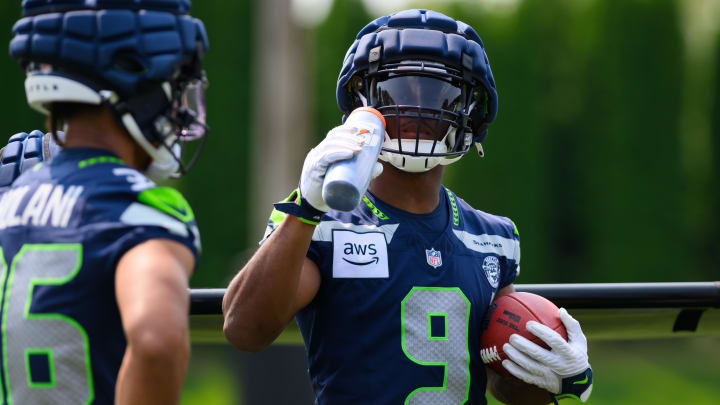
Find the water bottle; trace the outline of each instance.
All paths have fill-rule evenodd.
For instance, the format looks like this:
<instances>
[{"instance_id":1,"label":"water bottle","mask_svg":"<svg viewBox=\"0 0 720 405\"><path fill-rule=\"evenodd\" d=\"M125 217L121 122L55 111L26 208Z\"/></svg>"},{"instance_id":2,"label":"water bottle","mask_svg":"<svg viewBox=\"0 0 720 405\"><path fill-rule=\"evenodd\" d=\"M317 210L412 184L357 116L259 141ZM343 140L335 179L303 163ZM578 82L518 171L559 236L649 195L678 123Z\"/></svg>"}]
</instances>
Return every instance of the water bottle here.
<instances>
[{"instance_id":1,"label":"water bottle","mask_svg":"<svg viewBox=\"0 0 720 405\"><path fill-rule=\"evenodd\" d=\"M339 161L330 166L326 174L322 190L322 198L330 208L340 211L351 211L357 207L368 188L373 168L378 159L384 139L385 129L385 120L381 113L372 107L361 107L354 110L346 120L345 124L361 128L360 134L365 137L361 151L350 159Z\"/></svg>"}]
</instances>

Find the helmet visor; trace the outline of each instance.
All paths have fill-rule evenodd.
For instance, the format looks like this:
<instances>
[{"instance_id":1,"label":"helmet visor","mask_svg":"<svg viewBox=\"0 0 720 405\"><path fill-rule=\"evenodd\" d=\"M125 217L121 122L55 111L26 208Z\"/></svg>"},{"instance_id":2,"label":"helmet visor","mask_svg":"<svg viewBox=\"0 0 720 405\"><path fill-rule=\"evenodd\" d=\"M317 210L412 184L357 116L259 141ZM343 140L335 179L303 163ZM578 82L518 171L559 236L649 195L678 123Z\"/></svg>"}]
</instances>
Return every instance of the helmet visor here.
<instances>
[{"instance_id":1,"label":"helmet visor","mask_svg":"<svg viewBox=\"0 0 720 405\"><path fill-rule=\"evenodd\" d=\"M175 136L166 138L164 144L168 148L179 164L179 176L187 173L196 162L207 138L209 131L206 121L206 104L205 93L208 83L203 74L202 78L193 79L175 84L173 116L171 120L176 126Z\"/></svg>"},{"instance_id":2,"label":"helmet visor","mask_svg":"<svg viewBox=\"0 0 720 405\"><path fill-rule=\"evenodd\" d=\"M462 108L462 92L460 88L446 81L436 78L425 76L409 75L407 76L396 76L377 83L376 89L378 106L418 106L428 109L443 110L455 112Z\"/></svg>"},{"instance_id":3,"label":"helmet visor","mask_svg":"<svg viewBox=\"0 0 720 405\"><path fill-rule=\"evenodd\" d=\"M197 79L187 83L182 91L181 104L181 110L190 118L180 132L180 138L184 141L189 141L196 140L203 137L207 134L206 116L206 106L205 91L207 87L207 81L203 79Z\"/></svg>"},{"instance_id":4,"label":"helmet visor","mask_svg":"<svg viewBox=\"0 0 720 405\"><path fill-rule=\"evenodd\" d=\"M375 87L375 103L378 109L386 118L388 136L394 139L403 138L442 140L448 132L451 126L456 126L459 116L458 112L463 109L463 95L461 89L449 82L433 77L414 75L396 76L377 83Z\"/></svg>"}]
</instances>

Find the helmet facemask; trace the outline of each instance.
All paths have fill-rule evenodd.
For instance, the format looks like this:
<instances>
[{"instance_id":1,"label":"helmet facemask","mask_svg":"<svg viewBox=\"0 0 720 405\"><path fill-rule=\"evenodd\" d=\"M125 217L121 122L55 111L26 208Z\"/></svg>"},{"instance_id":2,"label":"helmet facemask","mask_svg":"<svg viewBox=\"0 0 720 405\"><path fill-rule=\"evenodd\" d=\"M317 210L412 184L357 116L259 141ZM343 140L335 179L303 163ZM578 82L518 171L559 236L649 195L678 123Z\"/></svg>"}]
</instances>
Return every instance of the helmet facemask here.
<instances>
[{"instance_id":1,"label":"helmet facemask","mask_svg":"<svg viewBox=\"0 0 720 405\"><path fill-rule=\"evenodd\" d=\"M206 110L205 91L209 84L202 69L197 76L185 76L168 83L171 106L164 115L159 116L154 123L155 131L162 139L160 143L165 159L154 158L148 171L149 177L179 177L185 174L194 166L205 143L209 130L206 121ZM166 174L152 173L158 169Z\"/></svg>"},{"instance_id":2,"label":"helmet facemask","mask_svg":"<svg viewBox=\"0 0 720 405\"><path fill-rule=\"evenodd\" d=\"M202 65L203 56L202 47L198 46L198 51L191 61L179 67L168 81L150 86L148 91L130 96L127 101L107 99L110 108L135 140L153 159L146 171L148 177L159 180L180 177L189 171L197 160L204 144L209 130L206 124L206 112L205 93L208 83Z\"/></svg>"},{"instance_id":3,"label":"helmet facemask","mask_svg":"<svg viewBox=\"0 0 720 405\"><path fill-rule=\"evenodd\" d=\"M380 158L401 170L409 172L422 172L430 170L439 164L445 165L458 161L473 145L473 134L470 115L479 103L482 109L483 88L464 79L462 71L439 63L420 61L405 61L380 66L376 72L368 74L363 80L358 77L351 81L350 87L358 101L374 107L383 114L387 123L385 139Z\"/></svg>"}]
</instances>

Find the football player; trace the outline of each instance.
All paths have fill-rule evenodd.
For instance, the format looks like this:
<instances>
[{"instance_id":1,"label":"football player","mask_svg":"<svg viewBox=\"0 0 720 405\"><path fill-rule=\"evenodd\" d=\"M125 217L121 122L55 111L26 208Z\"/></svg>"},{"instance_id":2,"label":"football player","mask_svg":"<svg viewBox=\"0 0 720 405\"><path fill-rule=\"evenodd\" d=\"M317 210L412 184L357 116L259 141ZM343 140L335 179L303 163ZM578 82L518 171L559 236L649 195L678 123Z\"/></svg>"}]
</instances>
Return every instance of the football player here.
<instances>
[{"instance_id":1,"label":"football player","mask_svg":"<svg viewBox=\"0 0 720 405\"><path fill-rule=\"evenodd\" d=\"M502 378L484 367L479 348L482 320L494 298L514 291L513 282L520 270L519 232L511 220L476 210L441 184L444 168L474 148L483 155L481 144L498 109L495 83L481 39L470 26L430 10L408 10L377 19L362 29L346 54L337 83L337 101L346 118L356 107L376 107L386 120L386 134L375 177L360 205L351 212L331 211L320 196L325 173L331 163L348 158L359 152L365 130L345 124L330 131L325 139L307 154L298 188L286 200L275 205L262 246L231 282L223 301L226 339L242 350L257 351L269 346L295 316L307 349L310 375L318 404L485 404L486 384L500 401L515 403L548 403L567 395L585 401L591 392L592 374L588 361L585 338L578 324L564 309L560 311L571 341L536 323L528 327L553 348L549 351L516 335L505 349L510 357L503 365L523 382Z\"/></svg>"},{"instance_id":2,"label":"football player","mask_svg":"<svg viewBox=\"0 0 720 405\"><path fill-rule=\"evenodd\" d=\"M180 193L170 187L158 187L154 182L187 173L195 154L188 160L186 142L206 139L203 57L209 45L202 22L189 16L190 0L99 0L93 1L57 0L23 2L23 16L15 25L9 51L27 73L25 88L29 105L48 115L49 136L38 132L14 135L0 155L0 186L7 186L16 175L23 172L0 196L0 296L2 319L0 402L11 404L177 404L189 359L188 278L194 269L201 243L192 210Z\"/></svg>"}]
</instances>

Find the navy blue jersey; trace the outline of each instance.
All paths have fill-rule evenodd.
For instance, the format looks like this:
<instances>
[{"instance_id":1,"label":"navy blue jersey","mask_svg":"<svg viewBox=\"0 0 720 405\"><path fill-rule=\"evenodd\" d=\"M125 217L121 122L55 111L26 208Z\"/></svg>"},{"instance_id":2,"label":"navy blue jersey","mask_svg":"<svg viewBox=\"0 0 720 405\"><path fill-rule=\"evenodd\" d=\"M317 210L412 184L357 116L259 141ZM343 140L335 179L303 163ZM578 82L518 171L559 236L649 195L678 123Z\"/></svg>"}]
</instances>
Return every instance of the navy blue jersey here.
<instances>
[{"instance_id":1,"label":"navy blue jersey","mask_svg":"<svg viewBox=\"0 0 720 405\"><path fill-rule=\"evenodd\" d=\"M476 210L444 188L448 198L441 199L441 209L447 214L445 222L433 212L427 218L445 227L434 231L419 226L422 217L390 207L369 193L359 207L348 213L329 211L315 231L307 256L318 265L322 279L317 296L296 317L307 349L310 375L318 404L485 404L486 375L480 355L481 322L497 290L512 283L519 271L519 236L512 221ZM271 217L268 235L280 217Z\"/></svg>"},{"instance_id":2,"label":"navy blue jersey","mask_svg":"<svg viewBox=\"0 0 720 405\"><path fill-rule=\"evenodd\" d=\"M24 173L0 198L0 283L3 345L1 354L0 391L4 404L56 404L73 405L114 403L115 384L126 345L114 289L115 269L120 258L131 248L150 239L162 238L180 242L197 254L200 241L192 212L178 191L155 184L108 152L94 149L69 149L61 152L48 164L42 163Z\"/></svg>"}]
</instances>

